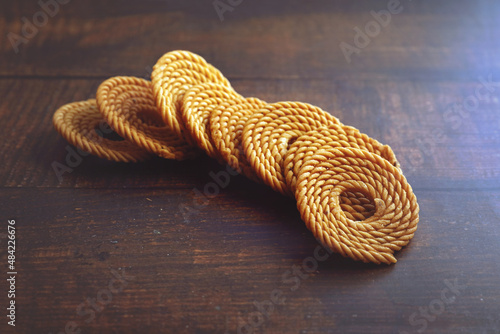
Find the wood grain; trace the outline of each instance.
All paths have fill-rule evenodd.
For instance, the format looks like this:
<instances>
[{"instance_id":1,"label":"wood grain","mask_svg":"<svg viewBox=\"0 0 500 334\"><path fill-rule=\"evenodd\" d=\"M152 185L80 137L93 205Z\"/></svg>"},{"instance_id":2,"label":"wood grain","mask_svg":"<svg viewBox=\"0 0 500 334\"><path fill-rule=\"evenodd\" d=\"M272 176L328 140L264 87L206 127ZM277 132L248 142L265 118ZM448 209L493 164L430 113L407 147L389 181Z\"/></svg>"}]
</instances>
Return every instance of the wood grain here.
<instances>
[{"instance_id":1,"label":"wood grain","mask_svg":"<svg viewBox=\"0 0 500 334\"><path fill-rule=\"evenodd\" d=\"M0 262L6 264L7 219L17 220L17 327L8 326L5 317L0 323L0 333L224 333L299 333L495 333L500 331L500 265L497 258L500 254L500 70L499 53L500 5L493 1L422 2L401 0L402 11L347 63L339 43L354 43L355 27L363 27L374 18L370 12L388 9L388 1L243 1L220 20L211 1L69 1L15 54L8 39L9 32L21 33L23 16L30 20L41 9L36 1L1 2L0 7L0 157L0 220ZM181 163L157 158L137 164L113 163L88 155L59 180L51 164L64 163L70 147L51 126L52 113L63 104L94 97L99 83L113 75L148 77L152 65L165 52L183 48L202 55L225 74L239 93L269 101L296 100L315 104L393 148L419 200L421 216L418 231L409 245L395 255L399 262L393 266L366 265L324 252L301 220L295 202L241 176L230 177L228 185L216 188L216 195L206 198L200 194L225 167L206 157ZM276 293L282 293L267 316L259 318L256 305L268 305ZM7 307L7 280L0 279L0 307ZM313 256L325 258L307 272Z\"/></svg>"},{"instance_id":2,"label":"wood grain","mask_svg":"<svg viewBox=\"0 0 500 334\"><path fill-rule=\"evenodd\" d=\"M305 3L299 0L272 3L267 1L243 2L231 12L226 12L224 21L220 21L211 1L150 1L134 2L92 0L84 2L72 1L61 7L59 13L48 21L28 43L21 46L18 54L14 53L6 36L7 32L21 33L22 16L30 19L41 9L35 2L23 1L2 4L1 12L7 14L0 22L0 30L4 31L0 53L10 65L1 67L0 75L57 76L111 76L126 73L141 77L167 50L186 49L201 54L231 77L276 78L329 78L340 76L390 74L394 76L425 78L432 77L471 78L484 71L499 70L500 63L496 56L500 50L499 40L495 38L499 8L490 1L479 1L472 3L464 1L425 3L401 0L402 11L392 16L390 23L348 64L339 46L342 41L353 45L356 25L362 28L373 19L369 11L387 10L388 1L361 1L354 5L345 0L334 2L320 1Z\"/></svg>"},{"instance_id":3,"label":"wood grain","mask_svg":"<svg viewBox=\"0 0 500 334\"><path fill-rule=\"evenodd\" d=\"M252 302L268 300L273 289L281 290L286 300L262 327L262 332L294 327L315 332L337 331L385 333L412 327L407 317L441 296L441 291L447 287L444 280L459 280L460 292L435 323L429 323L430 332L447 331L450 326L480 328L484 317L497 315L500 309L496 301L500 296L496 279L500 273L500 267L495 259L500 249L498 242L500 231L496 228L498 216L492 209L500 198L500 192L470 191L473 202L465 205L461 191L417 191L422 209L421 225L414 240L398 256L399 262L393 266L363 265L334 255L318 265L318 270L297 281L290 281L292 266L301 266L304 259L313 256L317 243L302 222L293 202L265 188L254 187L245 180L237 180L198 210L198 214L187 221L180 213L179 206L193 201L194 194L191 190L149 189L9 189L1 191L1 200L9 202L19 227L19 276L20 328L26 332L56 331L72 320L88 332L139 332L148 331L213 332L236 331L239 317L247 318L256 309ZM96 319L87 324L88 315L79 316L75 309L88 298L95 298L99 290L106 289L118 267L134 279L96 315ZM481 215L481 221L470 221L469 217ZM376 331L369 331L373 324L377 324Z\"/></svg>"}]
</instances>

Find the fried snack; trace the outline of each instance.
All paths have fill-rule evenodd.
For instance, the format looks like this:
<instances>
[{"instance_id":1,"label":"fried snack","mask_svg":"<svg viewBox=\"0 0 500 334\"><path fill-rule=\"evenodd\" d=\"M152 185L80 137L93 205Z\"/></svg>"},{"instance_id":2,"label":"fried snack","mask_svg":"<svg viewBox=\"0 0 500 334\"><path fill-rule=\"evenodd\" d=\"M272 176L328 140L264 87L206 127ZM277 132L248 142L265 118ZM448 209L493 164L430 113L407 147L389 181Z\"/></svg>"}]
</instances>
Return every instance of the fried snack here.
<instances>
[{"instance_id":1,"label":"fried snack","mask_svg":"<svg viewBox=\"0 0 500 334\"><path fill-rule=\"evenodd\" d=\"M190 144L195 145L195 141L186 131L181 112L181 105L185 92L195 85L209 82L221 84L230 88L231 86L228 80L214 67L206 62L202 57L187 51L174 51L166 54L160 58L154 66L151 78L152 80L155 103L166 125L176 133L179 137L184 139Z\"/></svg>"},{"instance_id":2,"label":"fried snack","mask_svg":"<svg viewBox=\"0 0 500 334\"><path fill-rule=\"evenodd\" d=\"M103 117L119 135L134 143L146 151L168 159L183 160L197 156L199 151L180 138L164 123L158 112L154 101L151 82L139 78L122 76L108 79L101 84L97 91L97 103Z\"/></svg>"},{"instance_id":3,"label":"fried snack","mask_svg":"<svg viewBox=\"0 0 500 334\"><path fill-rule=\"evenodd\" d=\"M286 181L292 192L295 193L296 183L296 178L304 162L315 153L318 148L335 147L349 147L367 150L381 156L398 168L399 164L394 153L388 145L384 145L372 138L362 133L358 129L344 125L334 125L327 128L321 128L310 131L299 137L290 147L283 162L283 170L285 171Z\"/></svg>"},{"instance_id":4,"label":"fried snack","mask_svg":"<svg viewBox=\"0 0 500 334\"><path fill-rule=\"evenodd\" d=\"M302 218L315 237L332 250L357 261L388 264L397 262L393 254L407 244L413 236L419 220L419 208L416 197L403 175L393 151L387 146L351 127L341 124L338 119L318 107L303 102L281 102L269 104L256 98L245 98L236 92L223 74L199 56L187 51L173 51L162 56L154 66L150 81L132 77L115 77L107 80L98 87L97 99L68 104L58 109L53 116L53 123L59 133L72 144L100 157L113 161L136 162L158 155L163 158L181 160L192 158L202 151L251 179L268 185L282 194L295 198Z\"/></svg>"},{"instance_id":5,"label":"fried snack","mask_svg":"<svg viewBox=\"0 0 500 334\"><path fill-rule=\"evenodd\" d=\"M232 168L242 174L255 181L260 182L247 160L242 147L242 134L245 123L254 113L266 105L266 102L255 98L248 98L236 101L231 105L221 107L213 111L210 120L210 127L211 137L215 146L223 160Z\"/></svg>"},{"instance_id":6,"label":"fried snack","mask_svg":"<svg viewBox=\"0 0 500 334\"><path fill-rule=\"evenodd\" d=\"M299 137L309 131L322 127L341 124L338 119L319 108L306 103L296 102L280 102L267 105L249 118L243 130L243 146L246 157L253 170L264 183L270 186L276 191L288 196L294 196L286 183L282 163L290 145Z\"/></svg>"},{"instance_id":7,"label":"fried snack","mask_svg":"<svg viewBox=\"0 0 500 334\"><path fill-rule=\"evenodd\" d=\"M55 113L53 117L53 123L57 131L71 144L87 152L105 159L121 162L136 162L148 159L151 155L133 143L118 137L118 135L110 129L103 119L101 114L98 109L95 98L89 100L67 104L59 108ZM104 135L117 137L118 141L104 138Z\"/></svg>"},{"instance_id":8,"label":"fried snack","mask_svg":"<svg viewBox=\"0 0 500 334\"><path fill-rule=\"evenodd\" d=\"M334 251L346 257L365 262L382 263L396 263L393 253L406 245L413 236L419 220L419 208L416 197L400 170L378 155L365 150L353 148L330 148L320 149L303 165L298 174L296 195L297 205L303 220L317 239ZM373 215L361 221L355 221L347 217L340 204L340 194L347 192L361 192L374 203L375 209Z\"/></svg>"},{"instance_id":9,"label":"fried snack","mask_svg":"<svg viewBox=\"0 0 500 334\"><path fill-rule=\"evenodd\" d=\"M218 109L223 110L228 106L235 103L235 100L245 99L232 89L226 86L214 83L205 83L194 86L185 93L182 103L181 112L184 124L187 131L194 140L199 148L205 151L209 156L218 160L222 160L212 141L210 131L210 117L214 110Z\"/></svg>"}]
</instances>

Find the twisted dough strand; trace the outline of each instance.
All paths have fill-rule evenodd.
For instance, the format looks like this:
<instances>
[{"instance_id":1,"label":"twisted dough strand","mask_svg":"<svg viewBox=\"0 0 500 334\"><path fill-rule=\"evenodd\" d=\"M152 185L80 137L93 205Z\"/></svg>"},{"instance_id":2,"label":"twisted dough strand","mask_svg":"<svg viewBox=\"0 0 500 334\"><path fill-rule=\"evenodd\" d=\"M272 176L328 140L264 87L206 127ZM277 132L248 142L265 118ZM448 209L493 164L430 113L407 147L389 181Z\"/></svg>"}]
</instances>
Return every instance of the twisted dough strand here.
<instances>
[{"instance_id":1,"label":"twisted dough strand","mask_svg":"<svg viewBox=\"0 0 500 334\"><path fill-rule=\"evenodd\" d=\"M372 216L375 212L375 206L367 196L363 192L359 192L345 191L340 196L340 207L344 212L347 218L356 221L360 221L368 218Z\"/></svg>"},{"instance_id":2,"label":"twisted dough strand","mask_svg":"<svg viewBox=\"0 0 500 334\"><path fill-rule=\"evenodd\" d=\"M53 123L57 131L71 144L87 152L105 159L120 162L136 162L148 159L151 155L132 143L124 140L113 140L107 139L98 134L99 128L104 122L97 106L95 98L86 101L70 103L59 108L53 115Z\"/></svg>"},{"instance_id":3,"label":"twisted dough strand","mask_svg":"<svg viewBox=\"0 0 500 334\"><path fill-rule=\"evenodd\" d=\"M162 56L154 66L151 78L153 84L153 88L156 105L161 114L164 121L179 137L183 138L191 144L195 146L195 141L186 131L181 113L181 105L185 92L195 85L210 82L222 84L230 88L231 86L229 82L216 68L209 64L201 57L187 51L173 51Z\"/></svg>"},{"instance_id":4,"label":"twisted dough strand","mask_svg":"<svg viewBox=\"0 0 500 334\"><path fill-rule=\"evenodd\" d=\"M383 145L376 140L367 136L355 128L349 126L336 124L328 127L319 128L308 132L301 136L291 145L283 162L283 168L285 172L286 182L292 192L295 192L297 176L304 162L315 153L318 148L327 146L334 147L349 147L363 149L379 155L386 159L395 166L399 166L394 153L388 145Z\"/></svg>"},{"instance_id":5,"label":"twisted dough strand","mask_svg":"<svg viewBox=\"0 0 500 334\"><path fill-rule=\"evenodd\" d=\"M318 107L299 102L281 102L267 105L249 118L245 125L243 132L243 146L246 157L255 172L263 182L275 190L287 196L294 196L286 183L282 164L290 144L296 139L308 131L322 127L340 124L339 120Z\"/></svg>"},{"instance_id":6,"label":"twisted dough strand","mask_svg":"<svg viewBox=\"0 0 500 334\"><path fill-rule=\"evenodd\" d=\"M267 104L265 102L256 98L247 98L242 100L235 100L233 104L226 106L222 106L216 109L212 114L210 120L210 129L212 139L220 155L229 166L240 173L257 182L260 182L260 180L253 170L246 158L242 145L242 134L246 121L257 111Z\"/></svg>"},{"instance_id":7,"label":"twisted dough strand","mask_svg":"<svg viewBox=\"0 0 500 334\"><path fill-rule=\"evenodd\" d=\"M192 158L198 155L198 151L170 130L165 124L157 112L156 106L153 97L152 86L150 82L140 78L130 77L114 77L102 82L97 91L97 103L102 116L115 130L121 136L134 143L143 149L164 158L180 160Z\"/></svg>"},{"instance_id":8,"label":"twisted dough strand","mask_svg":"<svg viewBox=\"0 0 500 334\"><path fill-rule=\"evenodd\" d=\"M353 148L329 148L317 151L303 166L298 175L296 196L297 206L306 225L321 242L342 255L358 261L390 264L396 262L393 253L408 243L417 228L419 208L416 197L400 170L378 155L367 151ZM376 210L372 216L361 221L354 221L348 218L341 208L339 197L345 191L360 191L375 202Z\"/></svg>"},{"instance_id":9,"label":"twisted dough strand","mask_svg":"<svg viewBox=\"0 0 500 334\"><path fill-rule=\"evenodd\" d=\"M244 98L231 88L226 86L214 83L206 83L194 86L186 92L182 101L181 112L184 124L189 134L200 148L204 150L210 157L220 160L220 155L213 143L210 132L210 117L214 110L220 108L221 110L239 100Z\"/></svg>"}]
</instances>

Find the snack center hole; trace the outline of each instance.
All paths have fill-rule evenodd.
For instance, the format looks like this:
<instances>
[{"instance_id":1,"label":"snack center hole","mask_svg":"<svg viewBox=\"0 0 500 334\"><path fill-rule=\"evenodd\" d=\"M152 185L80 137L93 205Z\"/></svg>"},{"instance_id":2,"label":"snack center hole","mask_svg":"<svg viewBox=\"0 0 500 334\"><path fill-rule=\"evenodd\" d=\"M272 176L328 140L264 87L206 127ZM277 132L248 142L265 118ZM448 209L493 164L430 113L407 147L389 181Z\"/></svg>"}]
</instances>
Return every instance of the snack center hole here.
<instances>
[{"instance_id":1,"label":"snack center hole","mask_svg":"<svg viewBox=\"0 0 500 334\"><path fill-rule=\"evenodd\" d=\"M94 129L97 135L105 139L113 141L123 141L124 139L115 132L107 123L103 122L99 123Z\"/></svg>"},{"instance_id":2,"label":"snack center hole","mask_svg":"<svg viewBox=\"0 0 500 334\"><path fill-rule=\"evenodd\" d=\"M345 190L340 196L340 205L346 216L348 218L355 221L361 221L373 216L376 210L375 203L373 199L370 195L365 193L358 190Z\"/></svg>"},{"instance_id":3,"label":"snack center hole","mask_svg":"<svg viewBox=\"0 0 500 334\"><path fill-rule=\"evenodd\" d=\"M132 118L129 120L133 122L138 120L147 126L162 127L166 126L160 114L155 106L149 103L144 102L142 99L131 98L124 101L123 107L126 111L126 115L127 114Z\"/></svg>"},{"instance_id":4,"label":"snack center hole","mask_svg":"<svg viewBox=\"0 0 500 334\"><path fill-rule=\"evenodd\" d=\"M161 116L157 111L156 109L149 107L144 107L137 110L136 111L136 117L141 120L144 124L151 126L161 127L165 126L165 124Z\"/></svg>"},{"instance_id":5,"label":"snack center hole","mask_svg":"<svg viewBox=\"0 0 500 334\"><path fill-rule=\"evenodd\" d=\"M298 136L293 136L295 137L291 137L288 141L287 150L289 150L291 145L298 139Z\"/></svg>"}]
</instances>

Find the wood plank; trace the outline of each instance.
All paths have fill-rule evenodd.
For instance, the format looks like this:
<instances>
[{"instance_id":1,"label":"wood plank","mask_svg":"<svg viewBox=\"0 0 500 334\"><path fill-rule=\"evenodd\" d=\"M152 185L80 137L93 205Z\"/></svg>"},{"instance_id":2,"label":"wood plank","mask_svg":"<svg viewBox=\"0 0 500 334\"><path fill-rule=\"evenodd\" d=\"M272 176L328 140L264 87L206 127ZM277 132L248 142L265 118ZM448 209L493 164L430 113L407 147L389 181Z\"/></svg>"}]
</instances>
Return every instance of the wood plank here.
<instances>
[{"instance_id":1,"label":"wood plank","mask_svg":"<svg viewBox=\"0 0 500 334\"><path fill-rule=\"evenodd\" d=\"M222 70L229 78L333 78L359 76L375 77L381 74L409 78L471 78L482 72L500 72L499 52L500 44L495 35L499 28L500 6L489 1L441 3L413 3L405 0L401 2L402 12L392 15L390 23L371 38L369 43L358 43L359 54L353 54L349 64L340 47L341 41L356 47L354 27L364 28L366 24L374 20L370 12L388 9L388 1L357 1L355 5L346 0L333 2L306 2L302 1L242 3L231 11L225 13L225 19L221 22L211 2L201 3L193 1L143 1L139 3L95 0L83 2L72 1L62 6L56 15L48 19L46 24L15 53L7 37L9 31L22 36L22 16L33 22L32 16L42 9L34 1L20 1L2 4L0 10L4 15L0 20L0 38L1 76L59 76L104 77L123 74L143 76L163 53L177 49L187 49L202 55Z\"/></svg>"},{"instance_id":2,"label":"wood plank","mask_svg":"<svg viewBox=\"0 0 500 334\"><path fill-rule=\"evenodd\" d=\"M280 290L286 299L257 329L261 332L279 333L300 332L390 333L407 331L412 333L426 325L429 333L448 332L453 328L460 332L478 333L496 328L500 294L497 279L500 274L500 266L497 260L500 250L499 239L500 191L417 191L421 208L421 221L415 237L407 248L397 254L399 261L395 266L364 265L333 255L318 263L318 269L310 273L290 274L293 266L301 267L304 259L313 256L317 243L300 219L295 203L265 188L253 187L247 188L236 182L231 184L199 209L194 219L186 221L176 208L192 202L196 195L190 190L148 189L0 189L3 214L16 220L18 247L18 332L58 332L71 320L85 332L110 333L170 332L195 333L208 332L237 333L238 318L246 320L256 309L252 302L268 301L273 290ZM116 281L109 303L97 303L94 320L86 298L106 300L110 282L119 274L132 277L123 288ZM418 308L432 308L439 311L440 305L445 305L433 321L424 319ZM459 285L457 292L443 291L455 283ZM6 291L6 281L1 280L0 289ZM6 254L2 252L0 260L6 262ZM81 316L76 308L83 303ZM408 320L416 312L416 319ZM5 245L4 234L0 244Z\"/></svg>"}]
</instances>

